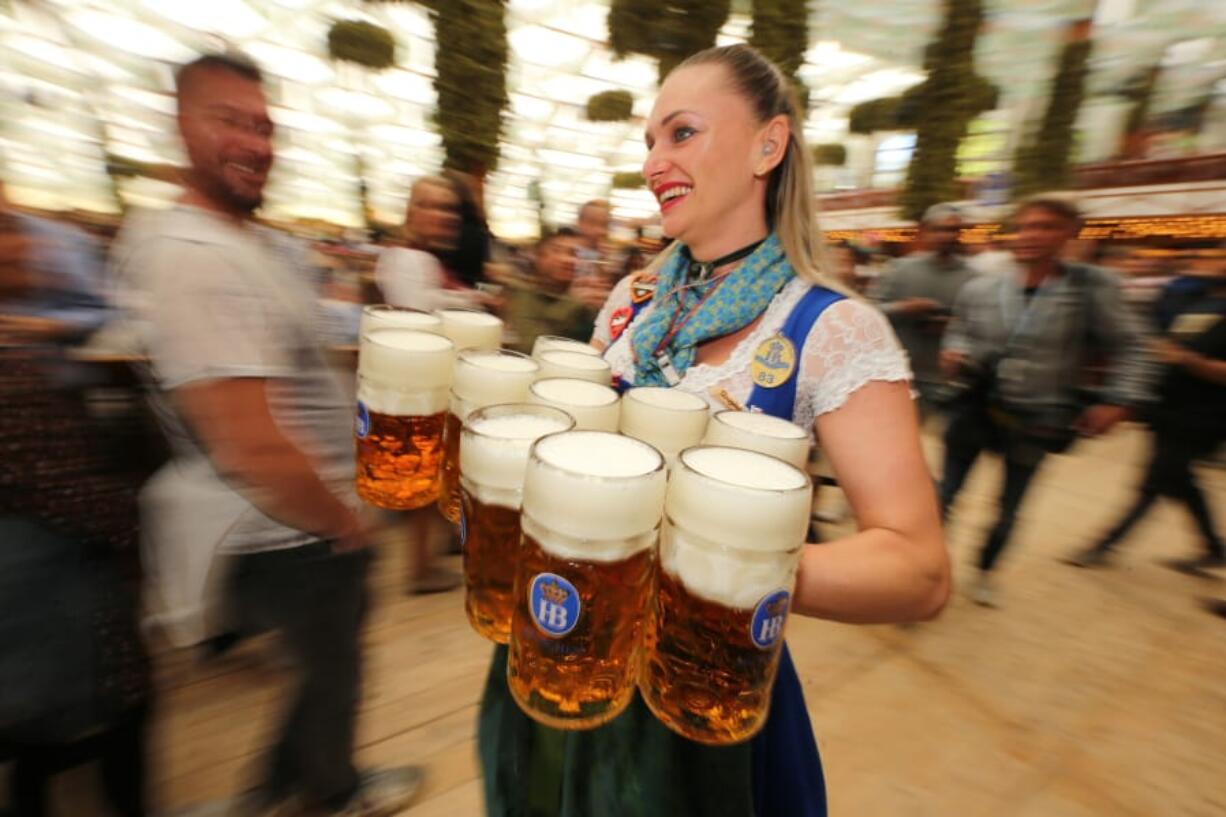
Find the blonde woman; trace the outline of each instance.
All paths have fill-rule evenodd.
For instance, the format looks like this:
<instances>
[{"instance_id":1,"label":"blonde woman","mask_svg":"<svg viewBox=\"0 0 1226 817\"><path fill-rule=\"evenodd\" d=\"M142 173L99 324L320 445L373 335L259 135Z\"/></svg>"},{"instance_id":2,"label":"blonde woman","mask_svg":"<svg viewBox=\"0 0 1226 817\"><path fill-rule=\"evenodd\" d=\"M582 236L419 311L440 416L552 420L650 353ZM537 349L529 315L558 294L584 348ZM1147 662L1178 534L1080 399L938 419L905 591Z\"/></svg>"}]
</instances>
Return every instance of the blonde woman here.
<instances>
[{"instance_id":1,"label":"blonde woman","mask_svg":"<svg viewBox=\"0 0 1226 817\"><path fill-rule=\"evenodd\" d=\"M809 157L794 97L780 71L750 47L730 45L695 54L666 79L648 122L645 178L660 203L663 231L677 240L645 270L618 285L598 319L594 340L625 385L669 386L700 394L716 409L732 403L780 415L813 430L833 466L859 524L855 535L804 549L791 612L855 624L931 619L943 608L949 593L949 573L933 485L922 456L906 358L885 320L874 308L848 295L820 270ZM716 748L688 742L655 721L639 698L616 720L592 732L560 733L530 723L511 703L505 687L505 651L497 651L481 715L481 743L489 814L611 815L631 816L823 817L825 796L821 767L796 671L785 646L765 728L751 742ZM784 385L755 383L750 364L759 346L782 334L795 352Z\"/></svg>"}]
</instances>

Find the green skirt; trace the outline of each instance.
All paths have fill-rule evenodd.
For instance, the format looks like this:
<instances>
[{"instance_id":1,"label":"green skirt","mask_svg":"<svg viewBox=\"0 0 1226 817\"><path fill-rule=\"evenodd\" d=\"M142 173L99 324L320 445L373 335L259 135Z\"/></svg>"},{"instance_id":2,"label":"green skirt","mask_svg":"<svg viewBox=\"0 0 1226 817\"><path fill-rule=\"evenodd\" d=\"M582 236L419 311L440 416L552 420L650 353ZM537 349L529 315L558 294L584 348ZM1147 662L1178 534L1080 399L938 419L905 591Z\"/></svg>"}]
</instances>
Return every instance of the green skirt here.
<instances>
[{"instance_id":1,"label":"green skirt","mask_svg":"<svg viewBox=\"0 0 1226 817\"><path fill-rule=\"evenodd\" d=\"M783 762L764 765L767 754L758 739L731 746L706 746L675 735L653 716L637 692L626 712L604 726L586 731L562 731L538 724L522 712L510 693L506 679L508 647L499 645L494 652L479 717L479 752L484 775L487 814L496 817L759 817L825 814L824 784L803 702L799 713L777 711L773 702L771 720L782 719L788 731L800 731L801 751L783 745L774 756ZM784 781L772 781L774 767L792 765L812 745L811 761ZM802 797L806 804L795 809L778 805L773 796ZM775 793L755 791L755 774L759 789L766 783ZM786 662L793 679L796 671Z\"/></svg>"}]
</instances>

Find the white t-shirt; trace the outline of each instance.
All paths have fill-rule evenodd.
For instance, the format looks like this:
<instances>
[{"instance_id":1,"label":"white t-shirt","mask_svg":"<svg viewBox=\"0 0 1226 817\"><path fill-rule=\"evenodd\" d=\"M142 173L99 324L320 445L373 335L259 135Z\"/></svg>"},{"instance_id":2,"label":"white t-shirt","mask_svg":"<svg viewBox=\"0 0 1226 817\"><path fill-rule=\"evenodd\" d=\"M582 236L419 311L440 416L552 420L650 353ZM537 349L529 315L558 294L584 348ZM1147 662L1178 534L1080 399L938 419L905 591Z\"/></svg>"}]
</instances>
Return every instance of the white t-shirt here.
<instances>
[{"instance_id":1,"label":"white t-shirt","mask_svg":"<svg viewBox=\"0 0 1226 817\"><path fill-rule=\"evenodd\" d=\"M251 377L268 379L269 408L277 425L311 458L324 482L343 500L355 507L351 401L338 374L328 366L316 329L314 293L305 271L295 265L301 257L292 238L254 224L240 226L198 208L179 206L162 212L139 212L129 216L111 254L119 289L119 303L150 363L150 377L161 395L188 384L213 380ZM245 486L221 477L184 421L165 399L156 400L155 408L175 455L172 467L193 482L184 489L216 494L229 490L238 496L238 518L225 531L220 551L241 552L282 549L312 542L318 537L288 527L261 513L244 494Z\"/></svg>"},{"instance_id":2,"label":"white t-shirt","mask_svg":"<svg viewBox=\"0 0 1226 817\"><path fill-rule=\"evenodd\" d=\"M871 381L908 381L912 378L906 355L885 317L870 304L849 298L828 306L815 323L800 353L800 367L793 421L813 435L815 418L841 407L853 393ZM810 288L809 284L796 278L783 287L770 303L757 327L737 345L727 360L720 365L696 364L687 369L678 387L705 398L715 412L728 408L718 397L721 390L742 406L750 399L754 385L750 372L756 350L772 336L779 333L792 310ZM618 283L597 318L593 339L607 345L605 355L615 375L632 384L635 367L630 342L635 325L654 309L649 304L610 347L610 321L617 310L630 305L629 276Z\"/></svg>"},{"instance_id":3,"label":"white t-shirt","mask_svg":"<svg viewBox=\"0 0 1226 817\"><path fill-rule=\"evenodd\" d=\"M432 311L449 308L480 308L477 290L466 288L446 289L447 277L440 262L434 255L421 250L397 247L383 249L376 266L375 277L385 303L393 306Z\"/></svg>"}]
</instances>

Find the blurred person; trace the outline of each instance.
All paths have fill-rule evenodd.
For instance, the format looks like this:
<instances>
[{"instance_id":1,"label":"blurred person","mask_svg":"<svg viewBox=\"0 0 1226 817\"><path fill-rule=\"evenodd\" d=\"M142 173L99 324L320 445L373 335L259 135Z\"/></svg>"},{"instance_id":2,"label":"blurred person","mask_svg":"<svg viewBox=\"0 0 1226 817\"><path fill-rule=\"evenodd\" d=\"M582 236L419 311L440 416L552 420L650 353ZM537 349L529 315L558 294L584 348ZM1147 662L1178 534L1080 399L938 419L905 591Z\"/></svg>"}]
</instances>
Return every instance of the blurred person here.
<instances>
[{"instance_id":1,"label":"blurred person","mask_svg":"<svg viewBox=\"0 0 1226 817\"><path fill-rule=\"evenodd\" d=\"M444 254L442 260L445 266L453 271L460 280L470 287L475 287L486 279L486 265L492 261L493 237L487 223L482 200L483 184L480 178L453 170L444 170L441 175L451 183L459 199L459 210L460 224L453 248Z\"/></svg>"},{"instance_id":2,"label":"blurred person","mask_svg":"<svg viewBox=\"0 0 1226 817\"><path fill-rule=\"evenodd\" d=\"M455 250L461 225L460 198L453 183L444 177L426 176L417 180L411 189L404 225L407 247L390 247L383 250L376 265L375 276L384 301L391 305L431 311L447 308L481 308L489 302L488 296L467 283L445 264L443 259Z\"/></svg>"},{"instance_id":3,"label":"blurred person","mask_svg":"<svg viewBox=\"0 0 1226 817\"><path fill-rule=\"evenodd\" d=\"M989 238L981 251L967 260L968 265L975 273L983 275L1013 275L1017 273L1017 263L1012 252L1009 248L1012 239L1011 235L1004 233L998 233Z\"/></svg>"},{"instance_id":4,"label":"blurred person","mask_svg":"<svg viewBox=\"0 0 1226 817\"><path fill-rule=\"evenodd\" d=\"M941 343L955 300L965 284L977 274L960 255L959 235L964 223L960 210L949 204L936 204L927 210L921 222L919 235L921 250L889 265L879 278L874 294L910 357L922 416L929 416L949 395L939 361Z\"/></svg>"},{"instance_id":5,"label":"blurred person","mask_svg":"<svg viewBox=\"0 0 1226 817\"><path fill-rule=\"evenodd\" d=\"M1176 277L1172 269L1160 254L1145 248L1134 248L1124 256L1120 266L1120 274L1125 300L1141 315L1147 316L1152 312L1166 285Z\"/></svg>"},{"instance_id":6,"label":"blurred person","mask_svg":"<svg viewBox=\"0 0 1226 817\"><path fill-rule=\"evenodd\" d=\"M820 266L811 166L795 95L782 72L751 47L735 45L701 51L669 73L647 122L644 176L661 206L664 232L678 239L643 272L617 285L597 320L594 339L624 386L674 387L702 397L715 411L737 402L792 420L820 439L856 512L858 531L835 541L801 549L792 614L856 623L920 620L937 616L948 596L948 566L932 484L920 448L905 356L884 318L873 307L851 297ZM710 746L687 740L664 727L637 695L621 715L597 729L567 733L536 724L513 703L507 686L506 647L496 648L482 704L479 738L489 816L524 814L704 817L708 815L816 817L826 814L825 782L799 679L785 644L782 650L765 728L738 745ZM774 364L755 380L747 370L756 355ZM640 286L654 279L655 291Z\"/></svg>"},{"instance_id":7,"label":"blurred person","mask_svg":"<svg viewBox=\"0 0 1226 817\"><path fill-rule=\"evenodd\" d=\"M642 269L647 265L649 258L643 247L643 227L637 227L635 239L626 250L618 277L618 281Z\"/></svg>"},{"instance_id":8,"label":"blurred person","mask_svg":"<svg viewBox=\"0 0 1226 817\"><path fill-rule=\"evenodd\" d=\"M875 277L875 272L869 266L870 256L866 251L848 241L841 241L828 246L828 256L832 264L834 275L850 290L863 295L869 288Z\"/></svg>"},{"instance_id":9,"label":"blurred person","mask_svg":"<svg viewBox=\"0 0 1226 817\"><path fill-rule=\"evenodd\" d=\"M591 278L603 281L607 276L611 259L607 246L610 229L611 213L608 201L598 199L589 201L580 207L576 225L577 232L581 240L579 249L577 275L578 279Z\"/></svg>"},{"instance_id":10,"label":"blurred person","mask_svg":"<svg viewBox=\"0 0 1226 817\"><path fill-rule=\"evenodd\" d=\"M462 224L460 209L462 200L456 181L440 176L425 176L415 182L410 193L404 228L408 246L387 248L380 254L375 274L383 301L391 305L431 311L448 308L480 308L497 305L497 298L464 282L444 261L454 253ZM460 574L437 565L435 559L436 546L448 537L450 529L445 520L432 507L395 515L407 522L411 559L410 593L425 594L450 591L463 583Z\"/></svg>"},{"instance_id":11,"label":"blurred person","mask_svg":"<svg viewBox=\"0 0 1226 817\"><path fill-rule=\"evenodd\" d=\"M360 323L364 304L361 295L361 287L354 277L342 271L334 269L329 276L317 305L319 325L319 332L323 341L330 345L351 346L358 344Z\"/></svg>"},{"instance_id":12,"label":"blurred person","mask_svg":"<svg viewBox=\"0 0 1226 817\"><path fill-rule=\"evenodd\" d=\"M0 331L20 334L29 339L57 343L77 344L84 341L110 318L111 314L105 295L105 267L97 241L84 231L69 224L38 217L16 210L7 199L4 186L0 182L0 255L22 246L23 265L31 281L20 294L4 303L0 318Z\"/></svg>"},{"instance_id":13,"label":"blurred person","mask_svg":"<svg viewBox=\"0 0 1226 817\"><path fill-rule=\"evenodd\" d=\"M160 579L187 581L169 574L178 560L193 559L194 592L206 594L204 575L224 568L227 608L238 630L274 629L291 659L298 682L283 723L261 766L255 787L227 801L207 803L188 812L194 815L271 815L301 804L330 815L383 815L406 804L420 783L420 770L407 768L360 772L354 765L354 732L361 677L360 631L367 603L366 574L371 555L353 491L352 403L327 365L314 326L314 293L289 261L302 255L284 250L288 238L254 222L273 160L273 130L258 68L241 55L206 55L182 67L176 76L177 124L190 162L184 195L170 210L131 215L114 250L114 263L123 285L141 294L136 318L149 359L156 411L174 450L173 460L146 487L143 507ZM170 612L181 638L205 631L190 598L167 597L184 605Z\"/></svg>"},{"instance_id":14,"label":"blurred person","mask_svg":"<svg viewBox=\"0 0 1226 817\"><path fill-rule=\"evenodd\" d=\"M84 394L65 373L64 349L46 340L73 336L81 324L65 319L54 333L26 321L0 322L0 497L0 754L0 759L12 761L9 796L16 817L42 817L48 813L48 785L53 774L100 759L100 780L113 813L125 817L146 816L147 732L151 687L147 654L138 633L139 611L136 495L141 476L106 450L107 428L89 412ZM6 231L0 235L0 315L15 305L28 305L47 291L44 273L49 248L21 233Z\"/></svg>"},{"instance_id":15,"label":"blurred person","mask_svg":"<svg viewBox=\"0 0 1226 817\"><path fill-rule=\"evenodd\" d=\"M534 274L525 284L512 287L508 300L507 313L508 321L515 334L515 348L529 354L537 337L543 335L554 335L586 342L590 339L596 315L608 296L609 288L594 279L576 280L577 259L581 240L577 232L568 228L561 228L537 241L534 260Z\"/></svg>"},{"instance_id":16,"label":"blurred person","mask_svg":"<svg viewBox=\"0 0 1226 817\"><path fill-rule=\"evenodd\" d=\"M1078 434L1092 438L1107 433L1149 398L1150 369L1142 329L1123 302L1118 281L1108 270L1061 261L1063 247L1079 233L1081 218L1076 206L1061 197L1035 197L1018 205L1013 221L1018 234L1012 248L1020 270L1017 276L981 276L966 284L955 302L953 320L942 344L941 365L946 376L960 379L967 389L954 407L945 437L946 448L941 489L942 511L946 516L978 456L985 448L1001 452L1005 470L998 517L978 555L979 576L971 594L978 604L994 606L996 597L991 574L1008 543L1019 510L1034 477L1047 454L1066 451ZM1107 356L1107 383L1100 397L1087 402L1078 391L1085 366L1094 353Z\"/></svg>"},{"instance_id":17,"label":"blurred person","mask_svg":"<svg viewBox=\"0 0 1226 817\"><path fill-rule=\"evenodd\" d=\"M1157 389L1158 401L1146 413L1152 432L1152 453L1136 499L1119 521L1092 546L1067 560L1076 566L1091 567L1108 565L1119 544L1146 515L1160 496L1165 496L1185 504L1206 544L1203 556L1173 560L1170 567L1198 576L1203 570L1226 567L1226 546L1215 526L1207 499L1196 480L1193 464L1209 455L1226 440L1226 263L1196 270L1167 284L1155 309L1161 336L1154 341L1154 354L1164 367Z\"/></svg>"}]
</instances>

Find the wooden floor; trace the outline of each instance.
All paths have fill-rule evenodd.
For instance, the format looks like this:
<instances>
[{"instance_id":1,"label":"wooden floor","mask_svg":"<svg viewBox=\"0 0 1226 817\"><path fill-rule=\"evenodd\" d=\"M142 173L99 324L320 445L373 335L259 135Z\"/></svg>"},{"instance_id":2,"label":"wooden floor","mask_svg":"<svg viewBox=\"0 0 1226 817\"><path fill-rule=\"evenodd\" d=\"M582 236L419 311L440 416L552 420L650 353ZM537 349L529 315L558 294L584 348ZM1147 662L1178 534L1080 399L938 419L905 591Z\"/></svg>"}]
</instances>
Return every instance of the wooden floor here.
<instances>
[{"instance_id":1,"label":"wooden floor","mask_svg":"<svg viewBox=\"0 0 1226 817\"><path fill-rule=\"evenodd\" d=\"M937 622L911 627L853 627L793 618L788 632L826 765L832 814L836 817L1089 817L1219 817L1226 814L1226 624L1197 606L1205 595L1226 594L1226 583L1184 577L1156 564L1159 559L1192 553L1198 545L1182 509L1161 504L1143 524L1114 571L1076 571L1055 560L1104 528L1130 496L1147 441L1140 432L1129 430L1050 462L1027 505L1001 572L1002 608L980 609L958 594ZM362 763L423 763L429 783L407 815L465 817L483 813L474 745L476 709L491 648L467 628L459 592L424 599L404 596L402 559L396 547L384 546L374 572L377 601L367 629L368 678L359 729ZM226 794L246 785L249 767L269 738L275 714L284 699L284 677L268 644L258 645L202 669L180 654L160 657L155 759L158 802L168 808ZM990 515L999 472L994 462L980 464L957 508L948 535L959 578L969 576L968 564ZM1220 527L1226 528L1226 470L1206 471ZM60 801L79 803L91 781L82 771L61 782ZM94 814L98 810L71 806L61 814Z\"/></svg>"}]
</instances>

